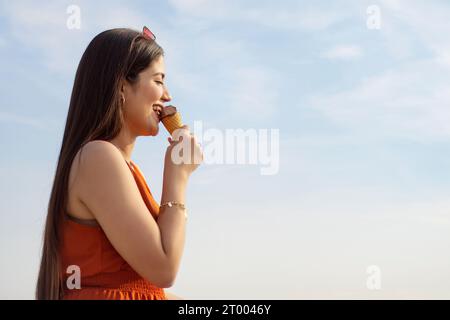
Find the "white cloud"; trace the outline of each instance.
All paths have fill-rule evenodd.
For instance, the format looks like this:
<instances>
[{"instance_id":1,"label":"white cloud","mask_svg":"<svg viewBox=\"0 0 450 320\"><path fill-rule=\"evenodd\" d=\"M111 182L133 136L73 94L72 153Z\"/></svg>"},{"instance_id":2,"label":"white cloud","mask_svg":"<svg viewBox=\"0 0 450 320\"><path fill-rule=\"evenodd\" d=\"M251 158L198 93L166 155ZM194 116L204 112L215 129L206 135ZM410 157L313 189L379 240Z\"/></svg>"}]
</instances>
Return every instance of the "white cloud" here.
<instances>
[{"instance_id":1,"label":"white cloud","mask_svg":"<svg viewBox=\"0 0 450 320\"><path fill-rule=\"evenodd\" d=\"M112 28L130 28L141 31L144 25L148 26L155 34L157 38L157 41L159 41L166 27L161 24L165 17L162 17L158 10L152 10L151 6L141 11L132 6L132 3L128 5L112 2L107 2L108 6L100 6L94 2L84 1L82 7L85 13L86 28L100 32Z\"/></svg>"},{"instance_id":2,"label":"white cloud","mask_svg":"<svg viewBox=\"0 0 450 320\"><path fill-rule=\"evenodd\" d=\"M225 0L169 0L169 2L178 12L189 15L200 17L209 17L213 19L223 18L231 14L230 9L230 2Z\"/></svg>"},{"instance_id":3,"label":"white cloud","mask_svg":"<svg viewBox=\"0 0 450 320\"><path fill-rule=\"evenodd\" d=\"M316 95L310 99L310 106L319 111L330 120L344 128L349 129L356 139L375 137L399 137L423 142L441 140L448 141L450 137L450 94L448 88L450 77L448 69L441 68L450 66L450 47L448 43L450 7L442 2L399 1L382 1L380 5L383 23L379 31L389 54L398 60L397 64L392 68L364 78L355 86L333 93ZM323 57L334 58L356 57L362 54L360 49L339 46L324 53Z\"/></svg>"},{"instance_id":4,"label":"white cloud","mask_svg":"<svg viewBox=\"0 0 450 320\"><path fill-rule=\"evenodd\" d=\"M411 55L406 51L411 50L414 41L419 41L424 48L431 51L435 56L437 62L450 67L449 61L450 47L448 40L448 35L450 31L450 25L447 20L450 15L450 7L447 2L440 1L430 2L403 0L393 1L383 0L380 7L383 18L383 23L381 31L387 42L389 47L395 52L400 52L404 55Z\"/></svg>"},{"instance_id":5,"label":"white cloud","mask_svg":"<svg viewBox=\"0 0 450 320\"><path fill-rule=\"evenodd\" d=\"M280 101L276 84L276 75L272 72L261 67L242 67L233 71L230 78L234 79L232 88L227 97L231 100L230 106L234 113L236 115L258 119L264 119L273 115L279 107L279 101Z\"/></svg>"},{"instance_id":6,"label":"white cloud","mask_svg":"<svg viewBox=\"0 0 450 320\"><path fill-rule=\"evenodd\" d=\"M313 97L310 101L312 107L321 112L329 119L345 128L354 130L359 134L365 134L370 136L389 137L400 137L420 141L450 139L450 94L448 90L448 84L450 80L450 75L442 75L440 66L433 61L412 63L368 78L353 88L332 94Z\"/></svg>"},{"instance_id":7,"label":"white cloud","mask_svg":"<svg viewBox=\"0 0 450 320\"><path fill-rule=\"evenodd\" d=\"M207 20L226 22L233 21L270 27L274 29L295 30L320 30L325 29L340 21L348 18L350 14L348 4L338 6L331 4L313 6L295 1L285 1L281 7L277 2L269 3L233 1L216 0L212 1L198 0L169 0L170 4L182 15L189 15Z\"/></svg>"},{"instance_id":8,"label":"white cloud","mask_svg":"<svg viewBox=\"0 0 450 320\"><path fill-rule=\"evenodd\" d=\"M338 45L325 52L323 52L321 56L328 59L333 60L353 60L353 59L361 57L363 52L361 48L359 46L355 45Z\"/></svg>"},{"instance_id":9,"label":"white cloud","mask_svg":"<svg viewBox=\"0 0 450 320\"><path fill-rule=\"evenodd\" d=\"M47 124L46 124L41 121L34 118L24 116L0 111L0 122L4 122L10 124L17 124L21 125L30 126L34 128L42 130L46 130L47 128Z\"/></svg>"},{"instance_id":10,"label":"white cloud","mask_svg":"<svg viewBox=\"0 0 450 320\"><path fill-rule=\"evenodd\" d=\"M68 4L54 2L40 3L28 1L2 3L2 8L7 14L7 19L11 32L11 36L28 48L32 48L37 51L36 56L42 56L44 64L51 70L64 74L72 74L87 44L95 34L107 29L115 27L129 27L139 29L147 22L144 15L125 6L110 4L101 8L101 15L100 10L94 2L80 1L76 4L80 7L81 29L69 30L66 25L67 18L70 16L66 11ZM158 29L159 26L153 23L152 28Z\"/></svg>"},{"instance_id":11,"label":"white cloud","mask_svg":"<svg viewBox=\"0 0 450 320\"><path fill-rule=\"evenodd\" d=\"M66 7L60 4L54 3L43 3L25 2L10 2L2 4L2 8L7 14L7 19L11 32L11 36L25 47L33 49L35 56L43 56L45 64L52 70L66 72L73 69L73 61L70 59L76 55L71 45L73 42L79 41L81 35L79 31L75 31L69 32L66 26Z\"/></svg>"},{"instance_id":12,"label":"white cloud","mask_svg":"<svg viewBox=\"0 0 450 320\"><path fill-rule=\"evenodd\" d=\"M344 20L347 16L344 12L335 10L316 8L310 8L302 6L287 8L285 7L275 6L273 7L256 8L245 12L242 16L242 21L248 21L270 27L274 29L301 30L322 30L331 26L339 21Z\"/></svg>"},{"instance_id":13,"label":"white cloud","mask_svg":"<svg viewBox=\"0 0 450 320\"><path fill-rule=\"evenodd\" d=\"M343 127L358 133L358 137L400 137L422 141L437 140L448 140L450 136L450 128L448 124L450 117L450 96L448 92L450 77L447 70L441 67L450 67L450 47L447 36L450 31L448 20L450 13L450 7L441 2L400 1L383 1L380 5L383 22L382 27L379 31L390 55L400 60L394 68L365 78L352 88L329 94L318 95L310 99L311 106L320 111L329 119ZM322 53L322 57L333 59L352 59L364 54L358 45L344 46L340 45Z\"/></svg>"}]
</instances>

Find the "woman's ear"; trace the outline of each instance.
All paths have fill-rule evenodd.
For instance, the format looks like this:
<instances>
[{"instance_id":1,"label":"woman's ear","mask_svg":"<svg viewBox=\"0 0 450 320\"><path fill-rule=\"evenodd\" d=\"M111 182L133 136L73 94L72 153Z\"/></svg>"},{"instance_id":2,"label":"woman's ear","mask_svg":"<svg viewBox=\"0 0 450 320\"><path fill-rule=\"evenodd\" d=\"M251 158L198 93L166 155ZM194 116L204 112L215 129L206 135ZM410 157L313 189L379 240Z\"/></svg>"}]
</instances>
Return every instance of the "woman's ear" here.
<instances>
[{"instance_id":1,"label":"woman's ear","mask_svg":"<svg viewBox=\"0 0 450 320\"><path fill-rule=\"evenodd\" d=\"M125 104L126 99L125 86L126 86L124 82L125 81L121 81L119 89L120 98L122 106Z\"/></svg>"},{"instance_id":2,"label":"woman's ear","mask_svg":"<svg viewBox=\"0 0 450 320\"><path fill-rule=\"evenodd\" d=\"M120 85L120 92L125 95L125 99L133 90L133 83L128 80L125 78L121 80Z\"/></svg>"},{"instance_id":3,"label":"woman's ear","mask_svg":"<svg viewBox=\"0 0 450 320\"><path fill-rule=\"evenodd\" d=\"M127 98L129 88L129 84L127 80L125 79L123 79L120 84L120 94L126 98Z\"/></svg>"}]
</instances>

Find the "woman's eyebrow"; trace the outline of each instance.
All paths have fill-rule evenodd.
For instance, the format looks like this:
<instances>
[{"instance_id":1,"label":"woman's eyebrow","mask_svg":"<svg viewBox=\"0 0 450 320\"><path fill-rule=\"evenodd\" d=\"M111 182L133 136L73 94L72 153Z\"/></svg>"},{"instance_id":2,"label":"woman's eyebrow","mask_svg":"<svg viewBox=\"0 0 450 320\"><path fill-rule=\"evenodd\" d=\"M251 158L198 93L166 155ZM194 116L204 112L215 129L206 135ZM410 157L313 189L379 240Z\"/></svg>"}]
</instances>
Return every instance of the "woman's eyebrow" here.
<instances>
[{"instance_id":1,"label":"woman's eyebrow","mask_svg":"<svg viewBox=\"0 0 450 320\"><path fill-rule=\"evenodd\" d=\"M165 74L161 72L156 72L158 73L153 74L153 76L157 75L161 75L163 80L165 78Z\"/></svg>"}]
</instances>

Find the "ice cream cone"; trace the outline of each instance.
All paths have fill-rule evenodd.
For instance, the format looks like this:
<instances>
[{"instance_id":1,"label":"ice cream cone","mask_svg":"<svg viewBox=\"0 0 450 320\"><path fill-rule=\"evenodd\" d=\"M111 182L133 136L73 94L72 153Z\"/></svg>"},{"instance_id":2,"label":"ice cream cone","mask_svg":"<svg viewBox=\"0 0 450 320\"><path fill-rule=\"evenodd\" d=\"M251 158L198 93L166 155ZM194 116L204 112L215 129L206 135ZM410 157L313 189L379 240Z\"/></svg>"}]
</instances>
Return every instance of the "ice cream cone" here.
<instances>
[{"instance_id":1,"label":"ice cream cone","mask_svg":"<svg viewBox=\"0 0 450 320\"><path fill-rule=\"evenodd\" d=\"M162 122L164 126L171 135L176 129L177 129L182 127L183 125L180 113L176 112L176 113L170 116L166 117L162 120Z\"/></svg>"},{"instance_id":2,"label":"ice cream cone","mask_svg":"<svg viewBox=\"0 0 450 320\"><path fill-rule=\"evenodd\" d=\"M161 121L168 132L172 135L173 132L177 129L181 128L183 125L181 117L181 113L177 112L176 107L172 106L168 106L163 109L161 113Z\"/></svg>"}]
</instances>

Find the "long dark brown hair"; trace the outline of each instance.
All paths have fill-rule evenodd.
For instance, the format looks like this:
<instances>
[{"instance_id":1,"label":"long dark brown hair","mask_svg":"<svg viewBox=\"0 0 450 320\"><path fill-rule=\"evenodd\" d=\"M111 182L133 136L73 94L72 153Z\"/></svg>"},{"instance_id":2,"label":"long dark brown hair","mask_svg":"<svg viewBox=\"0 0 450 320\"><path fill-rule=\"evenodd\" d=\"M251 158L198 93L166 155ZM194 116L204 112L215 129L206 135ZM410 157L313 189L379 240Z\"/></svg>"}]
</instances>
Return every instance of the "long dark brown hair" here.
<instances>
[{"instance_id":1,"label":"long dark brown hair","mask_svg":"<svg viewBox=\"0 0 450 320\"><path fill-rule=\"evenodd\" d=\"M164 55L163 49L153 40L146 38L139 32L129 29L119 28L105 31L99 34L90 42L83 55L78 66L74 82L61 148L58 159L56 172L48 205L48 209L43 237L42 255L36 289L36 299L61 299L63 295L63 279L59 249L61 236L60 227L66 207L68 198L68 182L71 165L78 151L88 142L94 140L111 140L119 133L122 127L124 118L120 98L120 84L124 79L133 84L139 80L139 73L149 66L158 58Z\"/></svg>"}]
</instances>

